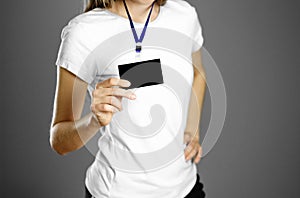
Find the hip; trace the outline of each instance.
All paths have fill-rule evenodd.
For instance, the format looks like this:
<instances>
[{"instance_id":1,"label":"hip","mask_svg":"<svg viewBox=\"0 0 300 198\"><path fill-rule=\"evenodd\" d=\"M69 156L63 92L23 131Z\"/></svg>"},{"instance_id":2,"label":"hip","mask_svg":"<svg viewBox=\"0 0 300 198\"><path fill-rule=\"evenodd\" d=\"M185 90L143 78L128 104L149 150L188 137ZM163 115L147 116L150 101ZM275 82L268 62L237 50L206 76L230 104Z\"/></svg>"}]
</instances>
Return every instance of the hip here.
<instances>
[{"instance_id":1,"label":"hip","mask_svg":"<svg viewBox=\"0 0 300 198\"><path fill-rule=\"evenodd\" d=\"M193 187L189 192L188 194L183 197L185 198L205 198L206 194L204 190L204 186L202 182L200 180L200 176L197 172L196 178L197 177L196 181ZM86 186L85 184L85 198L95 198L90 192ZM141 195L140 197L142 197Z\"/></svg>"}]
</instances>

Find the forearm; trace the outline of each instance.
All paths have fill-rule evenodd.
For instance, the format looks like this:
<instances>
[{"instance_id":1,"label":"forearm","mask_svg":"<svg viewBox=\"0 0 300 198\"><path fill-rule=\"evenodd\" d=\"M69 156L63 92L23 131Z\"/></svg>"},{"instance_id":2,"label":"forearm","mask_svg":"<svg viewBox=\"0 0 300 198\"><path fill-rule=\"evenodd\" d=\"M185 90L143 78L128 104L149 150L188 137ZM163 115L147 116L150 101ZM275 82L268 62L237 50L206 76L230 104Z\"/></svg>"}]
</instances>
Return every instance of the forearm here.
<instances>
[{"instance_id":1,"label":"forearm","mask_svg":"<svg viewBox=\"0 0 300 198\"><path fill-rule=\"evenodd\" d=\"M72 151L76 150L80 148L90 139L96 134L100 127L100 126L96 119L93 115L93 113L90 113L78 120L74 121L66 121L57 123L52 126L50 133L50 142L53 149L57 152L62 155L64 155Z\"/></svg>"},{"instance_id":2,"label":"forearm","mask_svg":"<svg viewBox=\"0 0 300 198\"><path fill-rule=\"evenodd\" d=\"M192 92L190 98L188 113L187 122L185 133L185 134L189 133L192 137L199 138L200 138L199 126L200 122L203 105L204 98L206 89L206 80L205 73L203 72L201 73L195 69L194 75L194 79L192 87Z\"/></svg>"}]
</instances>

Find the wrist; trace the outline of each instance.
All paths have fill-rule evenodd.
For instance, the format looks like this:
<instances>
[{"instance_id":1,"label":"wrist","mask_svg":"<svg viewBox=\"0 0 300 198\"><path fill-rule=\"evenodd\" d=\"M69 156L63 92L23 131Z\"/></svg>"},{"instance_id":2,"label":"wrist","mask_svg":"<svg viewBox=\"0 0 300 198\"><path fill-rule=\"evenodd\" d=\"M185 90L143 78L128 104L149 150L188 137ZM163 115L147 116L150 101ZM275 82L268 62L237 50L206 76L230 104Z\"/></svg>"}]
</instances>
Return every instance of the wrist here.
<instances>
[{"instance_id":1,"label":"wrist","mask_svg":"<svg viewBox=\"0 0 300 198\"><path fill-rule=\"evenodd\" d=\"M101 128L101 126L98 120L96 115L92 112L90 114L91 116L90 117L88 126L92 128L97 130Z\"/></svg>"},{"instance_id":2,"label":"wrist","mask_svg":"<svg viewBox=\"0 0 300 198\"><path fill-rule=\"evenodd\" d=\"M200 138L200 136L199 129L195 130L187 130L185 131L185 135L188 135L191 139L195 139L199 140Z\"/></svg>"}]
</instances>

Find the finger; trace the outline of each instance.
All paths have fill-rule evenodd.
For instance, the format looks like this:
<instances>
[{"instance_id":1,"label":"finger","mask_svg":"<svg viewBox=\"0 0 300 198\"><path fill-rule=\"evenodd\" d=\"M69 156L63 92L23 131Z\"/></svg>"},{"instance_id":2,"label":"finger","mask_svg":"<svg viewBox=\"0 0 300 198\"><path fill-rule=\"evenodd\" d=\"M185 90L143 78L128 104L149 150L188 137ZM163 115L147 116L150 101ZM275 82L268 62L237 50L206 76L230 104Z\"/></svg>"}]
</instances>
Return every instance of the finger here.
<instances>
[{"instance_id":1,"label":"finger","mask_svg":"<svg viewBox=\"0 0 300 198\"><path fill-rule=\"evenodd\" d=\"M104 122L108 119L110 118L108 117L112 115L107 115L112 113L102 112L98 112L96 114L98 119L100 122Z\"/></svg>"},{"instance_id":2,"label":"finger","mask_svg":"<svg viewBox=\"0 0 300 198\"><path fill-rule=\"evenodd\" d=\"M112 78L109 78L96 84L96 87L95 88L97 89L101 87L104 88L112 87L112 86L129 87L131 84L128 80L116 78L114 77L110 77Z\"/></svg>"},{"instance_id":3,"label":"finger","mask_svg":"<svg viewBox=\"0 0 300 198\"><path fill-rule=\"evenodd\" d=\"M117 107L120 112L122 109L121 103L119 99L115 96L103 96L99 99L97 100L100 100L100 103L104 103L109 104L115 107L116 109Z\"/></svg>"},{"instance_id":4,"label":"finger","mask_svg":"<svg viewBox=\"0 0 300 198\"><path fill-rule=\"evenodd\" d=\"M122 98L124 97L119 96L115 96L120 102L122 102Z\"/></svg>"},{"instance_id":5,"label":"finger","mask_svg":"<svg viewBox=\"0 0 300 198\"><path fill-rule=\"evenodd\" d=\"M114 113L119 111L118 110L117 108L113 106L108 104L98 103L96 104L92 104L91 106L91 110L95 113L97 114L99 112L110 112Z\"/></svg>"},{"instance_id":6,"label":"finger","mask_svg":"<svg viewBox=\"0 0 300 198\"><path fill-rule=\"evenodd\" d=\"M125 97L129 99L135 99L136 97L136 95L131 91L120 88L114 87L110 88L100 88L93 90L92 94L93 98L105 96L114 96Z\"/></svg>"},{"instance_id":7,"label":"finger","mask_svg":"<svg viewBox=\"0 0 300 198\"><path fill-rule=\"evenodd\" d=\"M201 145L198 149L198 151L197 155L194 160L194 161L196 164L199 163L202 156L202 149Z\"/></svg>"},{"instance_id":8,"label":"finger","mask_svg":"<svg viewBox=\"0 0 300 198\"><path fill-rule=\"evenodd\" d=\"M195 142L193 141L189 143L185 149L185 157L187 157L188 156L191 151L192 153L192 149L193 150L195 146Z\"/></svg>"},{"instance_id":9,"label":"finger","mask_svg":"<svg viewBox=\"0 0 300 198\"><path fill-rule=\"evenodd\" d=\"M103 94L108 95L118 96L125 97L129 99L135 99L136 97L136 95L131 91L120 88L114 87L110 88L105 88L103 92Z\"/></svg>"},{"instance_id":10,"label":"finger","mask_svg":"<svg viewBox=\"0 0 300 198\"><path fill-rule=\"evenodd\" d=\"M186 159L187 161L191 159L198 153L198 149L196 148L195 148L187 155Z\"/></svg>"}]
</instances>

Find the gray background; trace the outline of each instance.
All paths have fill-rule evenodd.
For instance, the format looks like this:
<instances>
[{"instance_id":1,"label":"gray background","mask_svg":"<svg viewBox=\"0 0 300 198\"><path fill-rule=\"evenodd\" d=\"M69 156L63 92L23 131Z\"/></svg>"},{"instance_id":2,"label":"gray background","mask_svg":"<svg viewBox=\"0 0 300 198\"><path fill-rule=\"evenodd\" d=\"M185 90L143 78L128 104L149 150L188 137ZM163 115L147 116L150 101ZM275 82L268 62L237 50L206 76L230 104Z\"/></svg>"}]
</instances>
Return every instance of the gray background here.
<instances>
[{"instance_id":1,"label":"gray background","mask_svg":"<svg viewBox=\"0 0 300 198\"><path fill-rule=\"evenodd\" d=\"M211 198L224 197L284 197L295 198L300 196L299 162L300 125L298 120L300 116L300 100L299 87L300 81L299 34L300 2L295 0L286 1L272 0L207 0L189 0L197 9L202 26L205 40L205 47L213 57L219 67L225 83L228 101L226 121L221 136L212 151L202 159L198 168L207 196ZM51 150L48 142L56 75L54 65L60 40L60 33L63 26L82 9L80 0L54 0L48 1L29 0L25 1L2 1L1 18L1 145L1 197L83 197L84 172L94 158L85 148L61 157ZM206 96L203 120L207 123L209 108L209 98Z\"/></svg>"}]
</instances>

